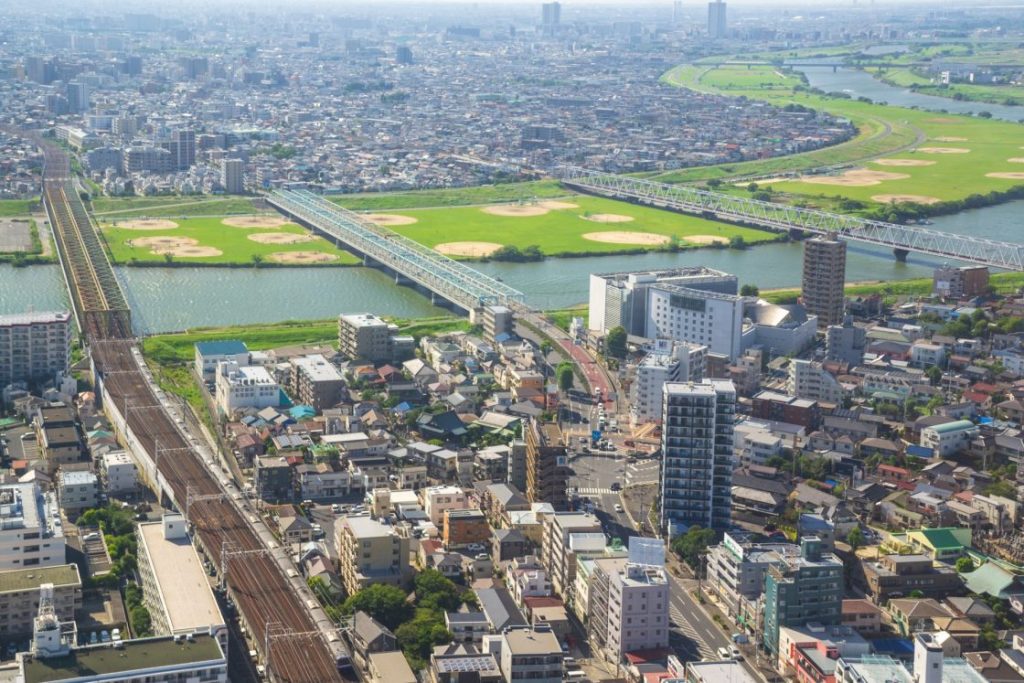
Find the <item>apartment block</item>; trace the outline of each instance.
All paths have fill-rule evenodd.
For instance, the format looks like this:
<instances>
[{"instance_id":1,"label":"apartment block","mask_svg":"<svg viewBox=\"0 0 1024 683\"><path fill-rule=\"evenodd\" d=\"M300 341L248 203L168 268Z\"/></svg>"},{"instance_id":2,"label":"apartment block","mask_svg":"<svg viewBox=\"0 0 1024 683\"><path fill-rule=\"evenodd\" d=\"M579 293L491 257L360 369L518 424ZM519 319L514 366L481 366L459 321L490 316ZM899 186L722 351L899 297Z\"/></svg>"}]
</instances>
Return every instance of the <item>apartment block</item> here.
<instances>
[{"instance_id":1,"label":"apartment block","mask_svg":"<svg viewBox=\"0 0 1024 683\"><path fill-rule=\"evenodd\" d=\"M478 544L486 547L490 540L491 534L491 529L486 517L481 510L475 508L459 510L451 509L445 510L444 517L443 540L446 548L450 549L464 547L471 544Z\"/></svg>"},{"instance_id":2,"label":"apartment block","mask_svg":"<svg viewBox=\"0 0 1024 683\"><path fill-rule=\"evenodd\" d=\"M181 514L165 513L160 521L139 524L136 528L138 543L138 567L145 603L151 615L154 634L163 635L176 635L203 632L216 638L225 653L228 646L228 634L225 621L212 590L203 564L186 531L186 521Z\"/></svg>"},{"instance_id":3,"label":"apartment block","mask_svg":"<svg viewBox=\"0 0 1024 683\"><path fill-rule=\"evenodd\" d=\"M800 626L813 622L828 626L840 624L842 619L843 575L843 564L834 554L823 554L820 541L815 538L803 538L800 544L801 550L799 557L786 557L782 563L770 567L765 580L763 641L766 648L777 656L779 652L779 631L781 627Z\"/></svg>"},{"instance_id":4,"label":"apartment block","mask_svg":"<svg viewBox=\"0 0 1024 683\"><path fill-rule=\"evenodd\" d=\"M440 529L442 527L446 511L467 509L469 505L466 493L463 489L455 486L437 486L424 489L420 492L424 510L431 522Z\"/></svg>"},{"instance_id":5,"label":"apartment block","mask_svg":"<svg viewBox=\"0 0 1024 683\"><path fill-rule=\"evenodd\" d=\"M409 539L397 535L393 528L366 517L346 517L338 525L339 569L343 586L347 594L351 595L374 583L383 583L391 585L402 585L409 576Z\"/></svg>"},{"instance_id":6,"label":"apartment block","mask_svg":"<svg viewBox=\"0 0 1024 683\"><path fill-rule=\"evenodd\" d=\"M564 510L568 507L567 486L569 471L567 465L566 448L561 430L556 423L547 423L531 418L524 428L526 447L526 483L525 496L530 503L548 502L557 510Z\"/></svg>"},{"instance_id":7,"label":"apartment block","mask_svg":"<svg viewBox=\"0 0 1024 683\"><path fill-rule=\"evenodd\" d=\"M704 374L704 364L707 351L706 346L660 339L655 341L653 349L636 365L636 375L631 388L630 418L634 425L646 422L660 422L662 418L662 388L666 382L702 381Z\"/></svg>"},{"instance_id":8,"label":"apartment block","mask_svg":"<svg viewBox=\"0 0 1024 683\"><path fill-rule=\"evenodd\" d=\"M706 380L701 383L667 383L663 390L662 469L660 519L661 527L674 534L695 524L707 528L722 528L730 525L731 503L731 482L736 395L734 385L728 381Z\"/></svg>"},{"instance_id":9,"label":"apartment block","mask_svg":"<svg viewBox=\"0 0 1024 683\"><path fill-rule=\"evenodd\" d=\"M35 483L0 485L0 570L19 569L27 567L45 567L65 564L65 539L56 497L52 494L43 494Z\"/></svg>"},{"instance_id":10,"label":"apartment block","mask_svg":"<svg viewBox=\"0 0 1024 683\"><path fill-rule=\"evenodd\" d=\"M399 327L370 314L352 314L339 316L339 350L341 354L353 359L361 359L376 363L399 361L410 355L414 347L414 343L411 337L398 334Z\"/></svg>"},{"instance_id":11,"label":"apartment block","mask_svg":"<svg viewBox=\"0 0 1024 683\"><path fill-rule=\"evenodd\" d=\"M291 359L291 388L292 398L295 403L311 406L318 411L332 407L342 399L346 385L344 377L336 367L319 354L311 354L306 356Z\"/></svg>"},{"instance_id":12,"label":"apartment block","mask_svg":"<svg viewBox=\"0 0 1024 683\"><path fill-rule=\"evenodd\" d=\"M278 406L281 401L279 384L263 366L241 366L235 361L227 361L219 364L216 371L215 388L215 400L222 414L229 417L239 410L245 408L259 409Z\"/></svg>"},{"instance_id":13,"label":"apartment block","mask_svg":"<svg viewBox=\"0 0 1024 683\"><path fill-rule=\"evenodd\" d=\"M885 555L873 561L864 561L862 565L867 594L877 604L881 605L893 598L907 597L912 591L920 591L924 596L938 599L962 591L962 580L953 568L934 561L930 557L923 555Z\"/></svg>"},{"instance_id":14,"label":"apartment block","mask_svg":"<svg viewBox=\"0 0 1024 683\"><path fill-rule=\"evenodd\" d=\"M524 629L509 630L501 634L500 668L506 682L528 680L532 683L562 683L564 656L557 638L552 632Z\"/></svg>"},{"instance_id":15,"label":"apartment block","mask_svg":"<svg viewBox=\"0 0 1024 683\"><path fill-rule=\"evenodd\" d=\"M67 374L70 363L72 329L71 314L67 312L40 312L8 315L0 315L0 387L15 382L37 382L53 380L57 373Z\"/></svg>"},{"instance_id":16,"label":"apartment block","mask_svg":"<svg viewBox=\"0 0 1024 683\"><path fill-rule=\"evenodd\" d=\"M46 584L52 585L52 605L59 619L66 622L73 621L75 610L82 607L82 583L77 564L64 564L54 566L0 571L0 638L19 638L31 635L33 628L33 620L39 611L40 587Z\"/></svg>"},{"instance_id":17,"label":"apartment block","mask_svg":"<svg viewBox=\"0 0 1024 683\"><path fill-rule=\"evenodd\" d=\"M845 298L846 242L837 239L813 238L804 241L804 251L801 296L801 302L809 314L817 316L819 328L843 324L845 313Z\"/></svg>"},{"instance_id":18,"label":"apartment block","mask_svg":"<svg viewBox=\"0 0 1024 683\"><path fill-rule=\"evenodd\" d=\"M588 626L592 641L610 655L610 659L617 661L627 652L668 647L670 622L669 613L669 587L664 568L631 563L628 559L604 559L595 561L595 568L591 578L589 593L589 615Z\"/></svg>"},{"instance_id":19,"label":"apartment block","mask_svg":"<svg viewBox=\"0 0 1024 683\"><path fill-rule=\"evenodd\" d=\"M540 560L547 570L554 590L563 600L567 598L576 576L576 556L573 546L573 537L578 535L601 534L603 541L603 530L599 519L591 513L565 512L544 516Z\"/></svg>"},{"instance_id":20,"label":"apartment block","mask_svg":"<svg viewBox=\"0 0 1024 683\"><path fill-rule=\"evenodd\" d=\"M194 344L194 368L197 375L202 378L204 382L214 382L217 368L221 362L234 362L241 366L249 365L251 356L244 342L236 340L224 340L226 341L201 342Z\"/></svg>"}]
</instances>

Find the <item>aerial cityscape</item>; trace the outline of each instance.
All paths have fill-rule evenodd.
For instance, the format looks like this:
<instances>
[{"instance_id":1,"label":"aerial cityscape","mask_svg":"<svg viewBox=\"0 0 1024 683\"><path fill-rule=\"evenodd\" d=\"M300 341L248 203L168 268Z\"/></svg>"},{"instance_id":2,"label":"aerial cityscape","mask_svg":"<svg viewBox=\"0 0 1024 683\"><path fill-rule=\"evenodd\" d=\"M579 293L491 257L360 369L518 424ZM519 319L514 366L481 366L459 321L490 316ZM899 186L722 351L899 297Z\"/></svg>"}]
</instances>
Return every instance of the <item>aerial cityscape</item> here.
<instances>
[{"instance_id":1,"label":"aerial cityscape","mask_svg":"<svg viewBox=\"0 0 1024 683\"><path fill-rule=\"evenodd\" d=\"M738 0L345 3L324 1L168 3L44 0L0 4L0 683L362 682L370 683L1024 683L1024 26L1024 3Z\"/></svg>"}]
</instances>

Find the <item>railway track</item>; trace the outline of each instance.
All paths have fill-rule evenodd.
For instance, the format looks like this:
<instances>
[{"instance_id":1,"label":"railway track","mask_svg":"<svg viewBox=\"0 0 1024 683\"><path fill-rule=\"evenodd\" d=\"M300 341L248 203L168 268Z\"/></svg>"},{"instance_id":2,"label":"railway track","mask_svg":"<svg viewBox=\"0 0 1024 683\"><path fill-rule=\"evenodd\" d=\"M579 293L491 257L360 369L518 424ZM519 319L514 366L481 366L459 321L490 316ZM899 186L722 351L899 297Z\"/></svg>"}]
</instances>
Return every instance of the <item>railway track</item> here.
<instances>
[{"instance_id":1,"label":"railway track","mask_svg":"<svg viewBox=\"0 0 1024 683\"><path fill-rule=\"evenodd\" d=\"M71 185L69 160L62 150L35 135L35 141L45 150L44 199L57 241L58 252L81 331L89 348L97 377L142 448L154 460L159 475L192 526L195 537L210 561L218 567L221 580L237 606L240 616L250 630L272 680L284 683L322 683L342 680L335 659L299 596L294 593L286 576L263 543L157 397L138 364L129 308L83 203Z\"/></svg>"}]
</instances>

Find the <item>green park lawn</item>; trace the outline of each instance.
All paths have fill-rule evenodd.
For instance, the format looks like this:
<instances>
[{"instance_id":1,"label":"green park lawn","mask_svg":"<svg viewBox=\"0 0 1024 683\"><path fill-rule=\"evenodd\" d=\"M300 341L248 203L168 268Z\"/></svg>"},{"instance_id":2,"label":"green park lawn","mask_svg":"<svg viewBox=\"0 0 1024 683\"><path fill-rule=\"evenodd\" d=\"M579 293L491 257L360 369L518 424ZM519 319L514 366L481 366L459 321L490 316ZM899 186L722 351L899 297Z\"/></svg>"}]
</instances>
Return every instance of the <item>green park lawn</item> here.
<instances>
[{"instance_id":1,"label":"green park lawn","mask_svg":"<svg viewBox=\"0 0 1024 683\"><path fill-rule=\"evenodd\" d=\"M846 98L826 96L800 89L749 87L759 79L780 81L772 66L747 67L683 65L667 72L661 80L669 84L703 91L742 95L771 102L776 105L798 104L847 118L859 127L860 135L846 143L806 153L766 160L688 169L663 175L658 178L668 182L683 182L752 174L797 173L815 168L843 164L871 170L905 174L906 178L881 180L877 185L861 186L816 184L797 180L771 184L775 191L806 197L837 197L872 202L872 197L882 195L916 195L948 201L1024 185L1024 178L990 178L987 173L1024 173L1024 163L1009 162L1010 158L1024 157L1024 128L1017 124L989 119L907 109ZM890 158L935 161L929 166L884 166L872 160ZM928 153L921 148L967 148L967 153L951 154ZM961 140L940 140L935 138L965 138ZM750 74L761 71L760 78Z\"/></svg>"},{"instance_id":2,"label":"green park lawn","mask_svg":"<svg viewBox=\"0 0 1024 683\"><path fill-rule=\"evenodd\" d=\"M545 215L515 217L497 216L486 213L479 206L396 211L392 213L415 218L416 224L391 227L396 231L429 247L452 242L487 242L524 248L535 244L546 256L618 253L635 250L661 248L657 246L593 241L582 236L589 233L616 232L648 233L681 240L681 247L696 246L685 242L687 236L714 236L727 241L738 236L747 244L777 240L779 236L772 233L715 222L671 212L598 197L575 195L561 200L575 204L578 208L550 210ZM603 223L589 220L585 217L600 214L612 214L634 218L628 222Z\"/></svg>"},{"instance_id":3,"label":"green park lawn","mask_svg":"<svg viewBox=\"0 0 1024 683\"><path fill-rule=\"evenodd\" d=\"M376 193L360 193L331 196L326 198L344 207L354 211L377 211L384 210L474 205L502 202L531 201L537 199L546 199L560 197L568 194L555 179L524 182L487 185L459 188L431 189L400 192Z\"/></svg>"},{"instance_id":4,"label":"green park lawn","mask_svg":"<svg viewBox=\"0 0 1024 683\"><path fill-rule=\"evenodd\" d=\"M102 235L106 240L113 262L129 264L164 264L168 259L162 254L152 252L153 246L133 246L130 241L153 237L190 238L197 242L196 246L215 248L223 253L216 256L173 256L172 262L200 265L255 265L254 257L260 257L264 265L273 264L272 254L279 252L321 252L336 257L333 261L316 265L352 265L360 263L356 256L336 248L322 237L315 237L310 241L288 244L265 244L250 240L249 236L270 233L287 233L306 236L311 234L300 226L290 223L272 228L239 228L223 224L224 217L212 217L176 219L177 228L154 230L139 230L116 226L116 220L111 217L100 223ZM132 219L118 216L117 220Z\"/></svg>"},{"instance_id":5,"label":"green park lawn","mask_svg":"<svg viewBox=\"0 0 1024 683\"><path fill-rule=\"evenodd\" d=\"M91 203L93 213L102 220L138 217L162 217L209 216L236 214L249 214L254 212L252 198L240 196L221 197L199 196L172 196L134 197L95 197Z\"/></svg>"}]
</instances>

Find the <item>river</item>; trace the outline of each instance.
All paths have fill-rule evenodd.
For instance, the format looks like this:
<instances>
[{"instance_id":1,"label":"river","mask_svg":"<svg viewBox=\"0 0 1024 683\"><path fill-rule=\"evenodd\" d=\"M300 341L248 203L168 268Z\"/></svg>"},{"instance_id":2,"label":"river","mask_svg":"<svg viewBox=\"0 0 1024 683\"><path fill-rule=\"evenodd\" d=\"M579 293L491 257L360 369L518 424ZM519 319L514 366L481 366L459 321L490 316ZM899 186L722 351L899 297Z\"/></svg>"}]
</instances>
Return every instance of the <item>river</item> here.
<instances>
[{"instance_id":1,"label":"river","mask_svg":"<svg viewBox=\"0 0 1024 683\"><path fill-rule=\"evenodd\" d=\"M1024 117L1024 107L980 102L968 102L914 92L907 88L893 86L876 79L867 72L849 68L840 68L833 71L833 67L800 67L795 63L793 68L798 68L806 75L809 85L827 92L845 92L854 97L864 96L875 101L903 107L916 107L920 109L961 114L971 114L982 111L989 111L994 118L1012 122L1020 122Z\"/></svg>"},{"instance_id":2,"label":"river","mask_svg":"<svg viewBox=\"0 0 1024 683\"><path fill-rule=\"evenodd\" d=\"M132 307L136 331L144 334L203 326L331 317L340 313L365 311L403 317L435 315L442 312L412 288L395 286L390 277L368 268L136 268L118 267L116 271ZM750 248L744 251L704 249L673 254L661 253L618 257L610 256L566 259L549 259L535 263L483 263L476 266L526 293L529 304L543 309L562 307L587 301L589 273L660 268L684 265L705 265L737 274L742 282L769 288L799 286L802 264L801 245L779 243ZM995 116L1016 121L1024 116L1024 108L973 104L922 95L880 83L866 73L853 70L805 67L811 85L830 91L842 90L895 104L964 112L988 109ZM0 264L0 313L66 308L68 304L58 266L35 266L19 269ZM1019 240L1019 217L1024 211L1024 200L937 218L930 228L985 238L1015 242ZM846 276L848 281L895 280L929 276L940 259L912 254L908 263L897 263L886 250L850 243Z\"/></svg>"}]
</instances>

